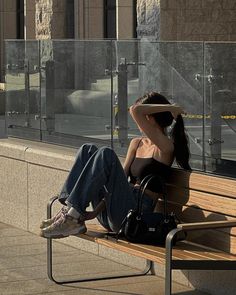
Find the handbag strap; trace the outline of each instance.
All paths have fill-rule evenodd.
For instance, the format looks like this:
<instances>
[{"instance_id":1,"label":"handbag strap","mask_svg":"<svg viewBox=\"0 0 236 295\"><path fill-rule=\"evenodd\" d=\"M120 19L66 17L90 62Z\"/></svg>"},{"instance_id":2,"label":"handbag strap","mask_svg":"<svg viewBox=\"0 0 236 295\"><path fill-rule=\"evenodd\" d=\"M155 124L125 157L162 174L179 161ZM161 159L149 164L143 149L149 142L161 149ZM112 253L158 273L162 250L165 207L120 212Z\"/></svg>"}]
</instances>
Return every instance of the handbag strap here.
<instances>
[{"instance_id":1,"label":"handbag strap","mask_svg":"<svg viewBox=\"0 0 236 295\"><path fill-rule=\"evenodd\" d=\"M167 217L167 201L166 192L166 188L164 180L161 176L157 175L150 174L145 177L144 178L141 182L140 187L138 200L138 204L137 211L139 215L140 215L142 211L142 207L143 197L146 189L150 182L154 179L158 179L158 185L161 186L161 192L163 193L164 205L164 216Z\"/></svg>"}]
</instances>

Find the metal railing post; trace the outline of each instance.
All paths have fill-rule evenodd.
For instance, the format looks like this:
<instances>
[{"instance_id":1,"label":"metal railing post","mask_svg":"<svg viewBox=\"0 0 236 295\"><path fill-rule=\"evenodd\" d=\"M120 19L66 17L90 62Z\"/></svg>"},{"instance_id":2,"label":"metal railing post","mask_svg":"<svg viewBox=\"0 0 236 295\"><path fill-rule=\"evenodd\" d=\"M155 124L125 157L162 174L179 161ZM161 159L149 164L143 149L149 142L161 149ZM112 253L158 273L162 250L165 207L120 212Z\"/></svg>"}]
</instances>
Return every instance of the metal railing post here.
<instances>
[{"instance_id":1,"label":"metal railing post","mask_svg":"<svg viewBox=\"0 0 236 295\"><path fill-rule=\"evenodd\" d=\"M54 61L50 60L46 62L46 70L45 68L46 74L46 113L44 118L46 122L46 127L48 132L51 133L54 131L55 131L55 85L54 72L55 74L54 67Z\"/></svg>"},{"instance_id":2,"label":"metal railing post","mask_svg":"<svg viewBox=\"0 0 236 295\"><path fill-rule=\"evenodd\" d=\"M211 140L209 140L210 149L211 153L211 157L215 159L220 159L221 157L222 150L221 145L223 143L222 138L222 129L221 124L222 118L221 120L222 110L222 103L220 99L221 98L219 94L215 92L215 98L211 105Z\"/></svg>"},{"instance_id":3,"label":"metal railing post","mask_svg":"<svg viewBox=\"0 0 236 295\"><path fill-rule=\"evenodd\" d=\"M128 108L128 79L127 74L128 76L126 58L121 58L120 63L118 66L118 114L117 112L118 119L117 117L118 123L118 138L121 145L122 146L124 146L128 139L128 116L127 112Z\"/></svg>"},{"instance_id":4,"label":"metal railing post","mask_svg":"<svg viewBox=\"0 0 236 295\"><path fill-rule=\"evenodd\" d=\"M30 125L30 86L29 69L29 61L30 60L26 59L24 61L24 67L25 85L25 119L25 127L29 127Z\"/></svg>"}]
</instances>

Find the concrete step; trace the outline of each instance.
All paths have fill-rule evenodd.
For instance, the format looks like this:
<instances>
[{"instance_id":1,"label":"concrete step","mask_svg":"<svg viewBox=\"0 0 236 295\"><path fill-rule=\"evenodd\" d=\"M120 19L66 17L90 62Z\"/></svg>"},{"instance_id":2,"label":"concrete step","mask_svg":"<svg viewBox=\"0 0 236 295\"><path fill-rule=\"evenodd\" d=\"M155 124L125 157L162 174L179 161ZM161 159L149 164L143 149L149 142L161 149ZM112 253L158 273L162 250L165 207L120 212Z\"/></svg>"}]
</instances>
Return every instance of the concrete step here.
<instances>
[{"instance_id":1,"label":"concrete step","mask_svg":"<svg viewBox=\"0 0 236 295\"><path fill-rule=\"evenodd\" d=\"M76 90L67 96L67 98L65 102L67 112L70 113L77 113L90 116L105 117L109 117L110 112L111 96L110 92L99 91L81 90Z\"/></svg>"},{"instance_id":2,"label":"concrete step","mask_svg":"<svg viewBox=\"0 0 236 295\"><path fill-rule=\"evenodd\" d=\"M109 92L111 88L111 80L109 79L100 79L95 82L97 83L92 83L91 86L91 90ZM139 79L131 79L133 80L128 80L128 93L131 94L137 94L138 96L139 90ZM117 83L117 78L116 76L113 80L113 89L115 93L117 93L118 87Z\"/></svg>"}]
</instances>

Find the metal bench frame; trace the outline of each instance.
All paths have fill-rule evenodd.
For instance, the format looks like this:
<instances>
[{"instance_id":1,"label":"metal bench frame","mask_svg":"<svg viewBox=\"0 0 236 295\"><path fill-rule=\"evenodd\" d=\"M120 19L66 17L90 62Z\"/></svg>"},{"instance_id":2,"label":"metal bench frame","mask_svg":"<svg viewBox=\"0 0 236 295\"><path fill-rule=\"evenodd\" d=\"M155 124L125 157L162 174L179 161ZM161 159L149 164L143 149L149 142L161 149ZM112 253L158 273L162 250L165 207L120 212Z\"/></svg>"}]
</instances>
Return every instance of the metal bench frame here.
<instances>
[{"instance_id":1,"label":"metal bench frame","mask_svg":"<svg viewBox=\"0 0 236 295\"><path fill-rule=\"evenodd\" d=\"M139 276L143 276L149 273L152 273L153 266L153 262L149 260L146 260L146 266L144 270L140 272L121 275L111 276L105 276L90 278L86 278L74 280L65 280L59 281L54 278L53 271L53 243L52 239L48 238L47 241L47 270L48 278L57 284L67 284L71 283L84 282L100 280L112 279L116 279L128 277ZM54 202L58 199L57 195L56 197L51 198L47 206L47 218L50 219L52 215L52 206Z\"/></svg>"},{"instance_id":2,"label":"metal bench frame","mask_svg":"<svg viewBox=\"0 0 236 295\"><path fill-rule=\"evenodd\" d=\"M186 224L180 224L167 235L165 248L166 250L165 273L165 295L172 295L172 270L216 270L236 270L236 256L234 260L172 260L172 254L173 242L179 232L186 232L194 230L211 229L220 228L224 228L236 226L236 219L234 219L229 221L192 223ZM53 273L53 254L52 239L47 239L47 267L48 275L49 279L58 284L65 284L101 280L121 278L137 276L143 276L149 274L154 274L153 267L153 261L146 259L146 266L144 270L138 273L131 273L123 275L115 276L98 277L90 278L85 278L74 280L65 280L59 281L54 278ZM47 206L47 219L51 218L52 214L52 206L54 202L58 199L57 195L56 197L51 198Z\"/></svg>"}]
</instances>

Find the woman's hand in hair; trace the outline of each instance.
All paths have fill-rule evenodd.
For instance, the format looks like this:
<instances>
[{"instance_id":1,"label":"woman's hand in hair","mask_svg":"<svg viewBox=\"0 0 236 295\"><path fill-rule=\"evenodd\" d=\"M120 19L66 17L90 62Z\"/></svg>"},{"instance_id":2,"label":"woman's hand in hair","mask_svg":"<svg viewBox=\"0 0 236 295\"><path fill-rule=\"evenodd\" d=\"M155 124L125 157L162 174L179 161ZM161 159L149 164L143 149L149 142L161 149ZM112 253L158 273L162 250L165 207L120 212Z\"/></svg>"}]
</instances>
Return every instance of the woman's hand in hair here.
<instances>
[{"instance_id":1,"label":"woman's hand in hair","mask_svg":"<svg viewBox=\"0 0 236 295\"><path fill-rule=\"evenodd\" d=\"M174 119L175 119L179 116L178 115L184 114L185 113L183 109L178 105L176 104L172 104L171 107L171 112Z\"/></svg>"}]
</instances>

